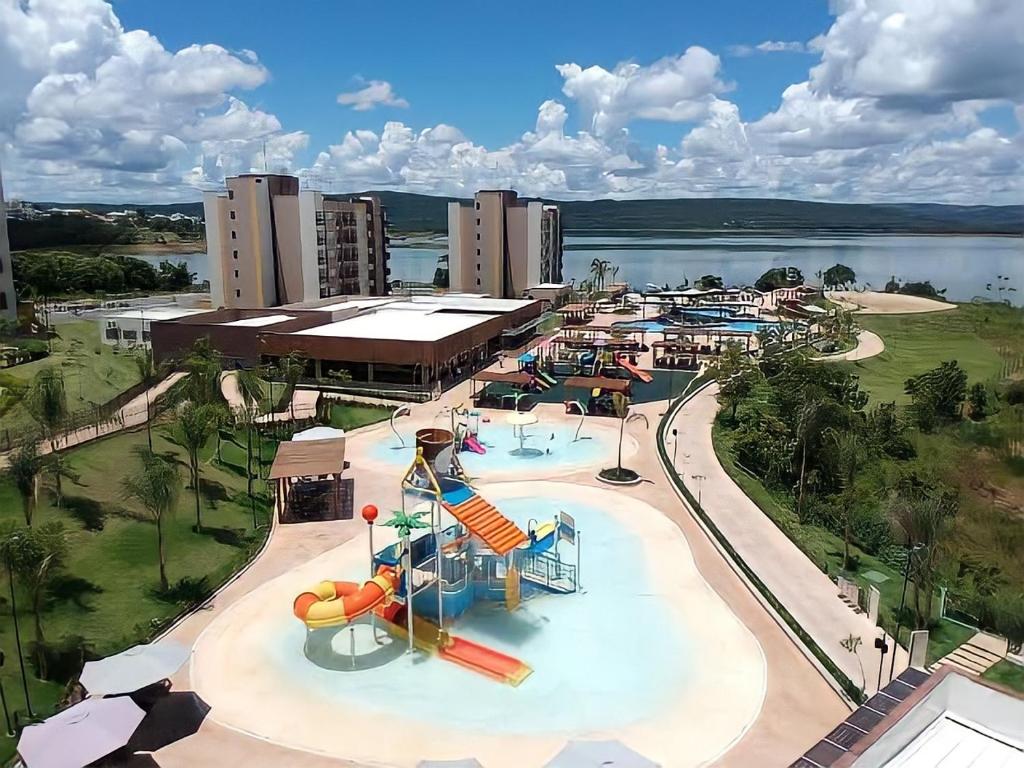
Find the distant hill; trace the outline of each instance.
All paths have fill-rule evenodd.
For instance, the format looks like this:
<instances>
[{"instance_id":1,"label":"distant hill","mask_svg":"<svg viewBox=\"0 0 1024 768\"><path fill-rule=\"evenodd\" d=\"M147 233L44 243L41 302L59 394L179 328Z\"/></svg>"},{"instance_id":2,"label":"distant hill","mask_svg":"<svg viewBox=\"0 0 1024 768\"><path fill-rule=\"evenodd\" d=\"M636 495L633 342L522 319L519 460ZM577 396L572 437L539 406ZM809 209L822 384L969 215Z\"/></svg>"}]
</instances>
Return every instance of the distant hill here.
<instances>
[{"instance_id":1,"label":"distant hill","mask_svg":"<svg viewBox=\"0 0 1024 768\"><path fill-rule=\"evenodd\" d=\"M685 230L691 233L730 234L833 232L935 234L1024 234L1024 206L962 206L935 204L850 204L750 198L685 198L675 199L567 201L544 200L561 206L565 230L604 232L631 230L638 235L658 235L657 230ZM393 229L404 232L447 232L447 203L454 201L469 203L468 199L389 191L355 193L379 196L386 207ZM202 204L198 202L165 205L66 203L37 203L43 207L82 208L100 213L127 208L143 208L149 213L181 213L202 217ZM352 195L329 195L335 199Z\"/></svg>"}]
</instances>

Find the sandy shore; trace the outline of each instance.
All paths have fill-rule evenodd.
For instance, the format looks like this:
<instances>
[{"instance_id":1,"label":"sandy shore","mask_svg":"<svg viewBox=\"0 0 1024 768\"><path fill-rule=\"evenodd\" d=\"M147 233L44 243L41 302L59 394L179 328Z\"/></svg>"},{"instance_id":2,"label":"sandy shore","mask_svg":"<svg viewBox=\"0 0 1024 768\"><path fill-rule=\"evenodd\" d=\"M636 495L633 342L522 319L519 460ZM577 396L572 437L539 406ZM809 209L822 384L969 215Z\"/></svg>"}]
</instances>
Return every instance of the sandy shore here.
<instances>
[{"instance_id":1,"label":"sandy shore","mask_svg":"<svg viewBox=\"0 0 1024 768\"><path fill-rule=\"evenodd\" d=\"M827 292L827 298L840 304L846 308L862 314L906 314L944 311L953 309L957 306L954 304L921 297L873 291L860 292L852 291Z\"/></svg>"},{"instance_id":2,"label":"sandy shore","mask_svg":"<svg viewBox=\"0 0 1024 768\"><path fill-rule=\"evenodd\" d=\"M298 750L355 760L368 765L412 767L421 759L453 759L472 755L490 768L544 765L570 738L617 738L665 766L696 766L711 761L740 739L760 712L766 689L767 668L759 643L699 574L682 531L653 507L621 493L561 483L535 482L481 485L481 494L494 502L527 495L570 500L601 509L643 543L652 595L665 609L664 616L684 633L694 660L693 673L670 707L649 719L611 729L511 733L457 728L376 712L296 683L277 657L273 637L280 636L281 622L294 622L289 609L294 595L328 575L352 567L365 567L367 540L360 536L260 586L223 613L198 637L189 671L195 689L213 708L209 717L221 725ZM638 636L635 648L623 649L623 664L629 664L629 654L643 653L643 638ZM514 694L523 689L510 689L510 716L514 717ZM563 691L566 706L573 706L573 691ZM293 651L300 664L307 664L298 646ZM408 657L399 657L388 664L410 664ZM337 673L339 686L351 682L341 673ZM416 664L411 664L408 675L417 675ZM453 677L453 694L459 689Z\"/></svg>"}]
</instances>

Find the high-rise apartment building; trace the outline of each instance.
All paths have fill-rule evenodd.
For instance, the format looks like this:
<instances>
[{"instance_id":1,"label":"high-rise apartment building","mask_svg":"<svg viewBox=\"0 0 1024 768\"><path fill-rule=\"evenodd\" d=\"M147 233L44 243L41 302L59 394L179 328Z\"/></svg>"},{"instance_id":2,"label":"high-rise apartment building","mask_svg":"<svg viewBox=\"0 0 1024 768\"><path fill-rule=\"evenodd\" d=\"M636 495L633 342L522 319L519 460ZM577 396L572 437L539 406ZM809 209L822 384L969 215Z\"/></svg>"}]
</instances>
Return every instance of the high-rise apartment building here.
<instances>
[{"instance_id":1,"label":"high-rise apartment building","mask_svg":"<svg viewBox=\"0 0 1024 768\"><path fill-rule=\"evenodd\" d=\"M451 202L448 207L449 285L452 291L483 293L502 298L518 298L532 287L543 284L560 283L562 278L562 232L558 207L537 202L521 203L513 190L478 191L471 206Z\"/></svg>"},{"instance_id":2,"label":"high-rise apartment building","mask_svg":"<svg viewBox=\"0 0 1024 768\"><path fill-rule=\"evenodd\" d=\"M6 206L4 201L2 175L0 175L0 318L7 320L15 320L17 316L17 301L13 281L13 273L8 239Z\"/></svg>"},{"instance_id":3,"label":"high-rise apartment building","mask_svg":"<svg viewBox=\"0 0 1024 768\"><path fill-rule=\"evenodd\" d=\"M297 177L273 174L246 174L226 179L226 191L206 193L204 201L212 303L216 306L258 308L344 295L386 295L388 283L388 259L385 211L376 197L362 197L349 200L328 200L318 191L300 190Z\"/></svg>"}]
</instances>

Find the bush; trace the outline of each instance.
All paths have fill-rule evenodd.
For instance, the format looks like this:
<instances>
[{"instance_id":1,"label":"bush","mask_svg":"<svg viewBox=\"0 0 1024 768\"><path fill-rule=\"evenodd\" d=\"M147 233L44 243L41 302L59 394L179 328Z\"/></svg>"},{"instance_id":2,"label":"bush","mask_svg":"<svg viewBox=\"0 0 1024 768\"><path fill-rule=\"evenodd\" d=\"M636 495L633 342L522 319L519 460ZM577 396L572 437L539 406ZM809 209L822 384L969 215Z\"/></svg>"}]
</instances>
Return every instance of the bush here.
<instances>
[{"instance_id":1,"label":"bush","mask_svg":"<svg viewBox=\"0 0 1024 768\"><path fill-rule=\"evenodd\" d=\"M33 666L38 678L63 683L78 676L85 662L101 658L86 641L82 636L70 635L55 643L33 641L29 646ZM45 661L45 669L40 669L39 662L41 654Z\"/></svg>"},{"instance_id":2,"label":"bush","mask_svg":"<svg viewBox=\"0 0 1024 768\"><path fill-rule=\"evenodd\" d=\"M1006 385L1002 393L1003 400L1010 405L1017 405L1024 404L1024 380L1013 380Z\"/></svg>"},{"instance_id":3,"label":"bush","mask_svg":"<svg viewBox=\"0 0 1024 768\"><path fill-rule=\"evenodd\" d=\"M986 602L985 608L994 630L1008 639L1011 648L1019 650L1024 642L1024 593L1014 593L1004 589L991 596Z\"/></svg>"}]
</instances>

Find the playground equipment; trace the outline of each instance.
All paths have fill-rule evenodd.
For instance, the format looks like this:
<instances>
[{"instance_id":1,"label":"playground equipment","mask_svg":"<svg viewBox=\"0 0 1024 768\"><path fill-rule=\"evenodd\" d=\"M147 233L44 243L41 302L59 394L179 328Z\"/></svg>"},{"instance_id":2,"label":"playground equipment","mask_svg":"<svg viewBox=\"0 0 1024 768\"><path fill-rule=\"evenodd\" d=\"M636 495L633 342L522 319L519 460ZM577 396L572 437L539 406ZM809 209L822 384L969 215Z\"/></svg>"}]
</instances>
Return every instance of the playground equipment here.
<instances>
[{"instance_id":1,"label":"playground equipment","mask_svg":"<svg viewBox=\"0 0 1024 768\"><path fill-rule=\"evenodd\" d=\"M374 577L361 586L353 582L337 581L323 581L311 590L300 594L293 603L293 612L308 628L315 629L348 624L366 614L391 602L400 579L400 569L382 565Z\"/></svg>"},{"instance_id":2,"label":"playground equipment","mask_svg":"<svg viewBox=\"0 0 1024 768\"><path fill-rule=\"evenodd\" d=\"M616 360L617 364L626 370L640 381L646 383L653 381L653 376L634 365L625 355L617 355Z\"/></svg>"}]
</instances>

